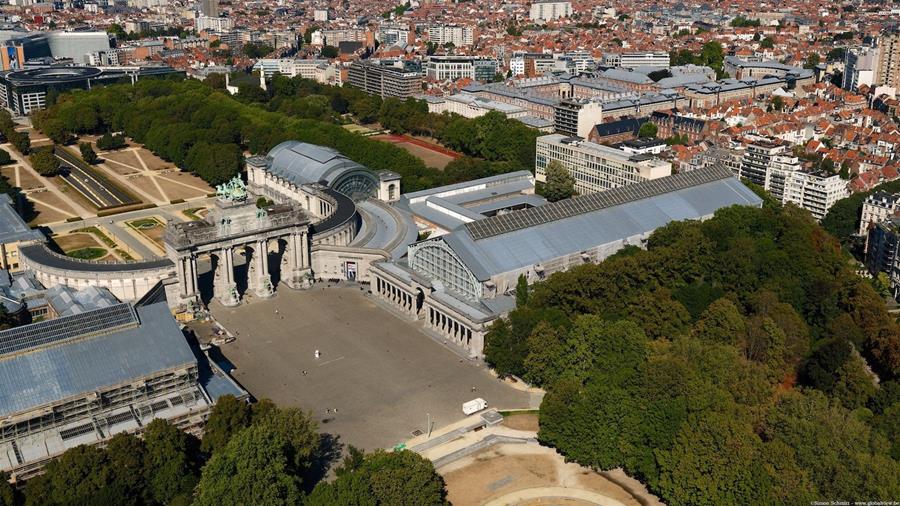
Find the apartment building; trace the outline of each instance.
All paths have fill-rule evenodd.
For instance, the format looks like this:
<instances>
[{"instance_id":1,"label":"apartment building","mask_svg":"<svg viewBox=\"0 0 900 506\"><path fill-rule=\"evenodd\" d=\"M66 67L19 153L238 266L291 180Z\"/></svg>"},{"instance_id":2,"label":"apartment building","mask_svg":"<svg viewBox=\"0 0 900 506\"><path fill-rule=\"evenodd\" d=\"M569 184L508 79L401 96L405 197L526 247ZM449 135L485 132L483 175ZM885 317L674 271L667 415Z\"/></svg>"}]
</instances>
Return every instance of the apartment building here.
<instances>
[{"instance_id":1,"label":"apartment building","mask_svg":"<svg viewBox=\"0 0 900 506\"><path fill-rule=\"evenodd\" d=\"M878 52L879 60L876 84L888 86L896 88L900 88L900 33L895 32L881 36L878 40Z\"/></svg>"},{"instance_id":2,"label":"apartment building","mask_svg":"<svg viewBox=\"0 0 900 506\"><path fill-rule=\"evenodd\" d=\"M430 41L439 46L443 46L449 43L456 47L473 45L475 38L475 30L472 26L449 24L431 25L427 30Z\"/></svg>"},{"instance_id":3,"label":"apartment building","mask_svg":"<svg viewBox=\"0 0 900 506\"><path fill-rule=\"evenodd\" d=\"M590 135L592 129L598 124L602 122L603 116L603 107L601 103L585 99L568 98L562 100L555 108L554 124L556 132L564 135L586 138Z\"/></svg>"},{"instance_id":4,"label":"apartment building","mask_svg":"<svg viewBox=\"0 0 900 506\"><path fill-rule=\"evenodd\" d=\"M530 12L529 16L531 20L544 22L571 16L572 12L572 5L570 1L548 0L534 0L530 8Z\"/></svg>"},{"instance_id":5,"label":"apartment building","mask_svg":"<svg viewBox=\"0 0 900 506\"><path fill-rule=\"evenodd\" d=\"M216 32L221 32L228 31L234 28L234 23L232 19L223 17L198 16L195 21L195 28L197 32L205 31Z\"/></svg>"},{"instance_id":6,"label":"apartment building","mask_svg":"<svg viewBox=\"0 0 900 506\"><path fill-rule=\"evenodd\" d=\"M351 85L361 89L369 94L381 96L383 98L389 97L408 98L422 92L422 77L419 73L407 71L402 68L386 65L377 61L367 60L354 62L350 67L348 73L348 80Z\"/></svg>"},{"instance_id":7,"label":"apartment building","mask_svg":"<svg viewBox=\"0 0 900 506\"><path fill-rule=\"evenodd\" d=\"M844 60L844 70L843 74L842 87L847 90L856 91L863 85L872 86L877 78L879 59L879 51L877 47L863 46L846 49Z\"/></svg>"},{"instance_id":8,"label":"apartment building","mask_svg":"<svg viewBox=\"0 0 900 506\"><path fill-rule=\"evenodd\" d=\"M785 144L778 143L769 138L755 138L747 147L742 159L739 176L744 177L770 192L772 196L784 204L791 203L808 210L816 220L821 220L837 201L849 195L848 183L836 174L805 170L797 157L792 155Z\"/></svg>"},{"instance_id":9,"label":"apartment building","mask_svg":"<svg viewBox=\"0 0 900 506\"><path fill-rule=\"evenodd\" d=\"M537 181L546 182L546 167L552 161L558 161L568 170L575 180L575 191L580 194L595 193L644 181L652 180L671 175L672 167L670 163L650 155L629 153L623 150L559 134L552 134L536 138L536 154L535 177Z\"/></svg>"},{"instance_id":10,"label":"apartment building","mask_svg":"<svg viewBox=\"0 0 900 506\"><path fill-rule=\"evenodd\" d=\"M859 235L866 235L870 226L883 222L900 210L900 194L891 194L879 191L867 197L862 205L861 216L858 232Z\"/></svg>"}]
</instances>

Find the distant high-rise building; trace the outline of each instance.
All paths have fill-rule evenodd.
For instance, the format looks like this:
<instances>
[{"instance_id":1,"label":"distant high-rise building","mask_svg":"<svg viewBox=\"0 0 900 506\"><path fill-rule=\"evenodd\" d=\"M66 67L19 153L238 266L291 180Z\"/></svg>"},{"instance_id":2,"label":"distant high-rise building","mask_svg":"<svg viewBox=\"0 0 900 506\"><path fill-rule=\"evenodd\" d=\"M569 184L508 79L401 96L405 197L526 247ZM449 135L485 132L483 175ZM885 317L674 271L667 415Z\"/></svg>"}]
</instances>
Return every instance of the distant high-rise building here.
<instances>
[{"instance_id":1,"label":"distant high-rise building","mask_svg":"<svg viewBox=\"0 0 900 506\"><path fill-rule=\"evenodd\" d=\"M443 46L450 43L456 46L466 46L474 44L474 30L471 26L457 25L435 25L428 28L428 33L430 41L439 46Z\"/></svg>"},{"instance_id":2,"label":"distant high-rise building","mask_svg":"<svg viewBox=\"0 0 900 506\"><path fill-rule=\"evenodd\" d=\"M534 0L530 8L530 19L537 21L552 21L556 19L572 16L572 5L570 1L554 0Z\"/></svg>"},{"instance_id":3,"label":"distant high-rise building","mask_svg":"<svg viewBox=\"0 0 900 506\"><path fill-rule=\"evenodd\" d=\"M843 79L842 86L845 89L855 91L862 85L870 86L876 82L880 58L879 57L879 48L866 46L848 48L845 54Z\"/></svg>"},{"instance_id":4,"label":"distant high-rise building","mask_svg":"<svg viewBox=\"0 0 900 506\"><path fill-rule=\"evenodd\" d=\"M219 15L218 0L200 0L200 11L204 16L211 17L218 17Z\"/></svg>"},{"instance_id":5,"label":"distant high-rise building","mask_svg":"<svg viewBox=\"0 0 900 506\"><path fill-rule=\"evenodd\" d=\"M878 49L879 63L876 84L888 86L896 88L900 88L900 33L891 33L880 37L878 41Z\"/></svg>"}]
</instances>

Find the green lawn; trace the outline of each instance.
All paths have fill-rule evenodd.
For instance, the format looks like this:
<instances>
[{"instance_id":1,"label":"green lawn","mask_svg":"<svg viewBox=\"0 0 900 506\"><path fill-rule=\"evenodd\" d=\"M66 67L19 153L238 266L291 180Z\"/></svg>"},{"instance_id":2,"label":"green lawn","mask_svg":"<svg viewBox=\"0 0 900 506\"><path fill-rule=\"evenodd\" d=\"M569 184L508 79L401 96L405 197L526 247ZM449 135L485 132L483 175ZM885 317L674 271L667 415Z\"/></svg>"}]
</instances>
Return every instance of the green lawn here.
<instances>
[{"instance_id":1,"label":"green lawn","mask_svg":"<svg viewBox=\"0 0 900 506\"><path fill-rule=\"evenodd\" d=\"M144 218L128 222L128 225L136 229L149 229L157 227L162 225L159 221L154 218Z\"/></svg>"},{"instance_id":2,"label":"green lawn","mask_svg":"<svg viewBox=\"0 0 900 506\"><path fill-rule=\"evenodd\" d=\"M87 260L93 260L97 259L102 258L107 255L107 250L102 248L87 247L67 252L66 255L75 258Z\"/></svg>"}]
</instances>

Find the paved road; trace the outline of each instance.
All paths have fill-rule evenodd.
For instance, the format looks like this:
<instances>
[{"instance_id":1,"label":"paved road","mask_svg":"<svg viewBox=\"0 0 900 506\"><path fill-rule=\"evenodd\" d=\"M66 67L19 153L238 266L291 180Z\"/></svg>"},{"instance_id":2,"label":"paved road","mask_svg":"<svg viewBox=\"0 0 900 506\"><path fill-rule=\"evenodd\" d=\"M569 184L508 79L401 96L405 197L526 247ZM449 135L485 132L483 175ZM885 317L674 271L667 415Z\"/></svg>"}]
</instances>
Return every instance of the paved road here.
<instances>
[{"instance_id":1,"label":"paved road","mask_svg":"<svg viewBox=\"0 0 900 506\"><path fill-rule=\"evenodd\" d=\"M237 340L222 347L223 355L236 366L233 376L257 398L272 398L277 404L297 406L312 411L321 431L339 435L342 442L368 449L390 447L411 437L414 430L426 431L429 418L434 426L440 427L463 418L461 403L482 396L493 406L508 409L529 407L530 394L512 388L490 375L487 370L463 360L422 333L414 323L399 319L378 306L358 288L344 287L293 291L282 287L273 299L252 302L236 308L225 308L215 303L210 304L213 314L220 323L236 335ZM316 348L323 353L318 360L313 356Z\"/></svg>"},{"instance_id":2,"label":"paved road","mask_svg":"<svg viewBox=\"0 0 900 506\"><path fill-rule=\"evenodd\" d=\"M74 161L75 155L62 148L58 148L55 152L57 158L63 166L67 167L69 173L62 176L68 184L72 186L91 202L99 208L104 208L136 203L134 199L129 197L116 188L113 188L90 171L83 169Z\"/></svg>"},{"instance_id":3,"label":"paved road","mask_svg":"<svg viewBox=\"0 0 900 506\"><path fill-rule=\"evenodd\" d=\"M179 212L186 209L201 207L211 204L215 199L214 197L201 197L178 204L172 204L164 206L127 212L106 217L95 217L76 222L64 222L53 224L47 226L53 233L58 234L92 226L102 226L115 236L114 239L130 248L131 252L135 252L143 258L148 259L159 257L159 253L149 248L128 232L125 225L121 222L161 215L168 221L183 221L187 219Z\"/></svg>"}]
</instances>

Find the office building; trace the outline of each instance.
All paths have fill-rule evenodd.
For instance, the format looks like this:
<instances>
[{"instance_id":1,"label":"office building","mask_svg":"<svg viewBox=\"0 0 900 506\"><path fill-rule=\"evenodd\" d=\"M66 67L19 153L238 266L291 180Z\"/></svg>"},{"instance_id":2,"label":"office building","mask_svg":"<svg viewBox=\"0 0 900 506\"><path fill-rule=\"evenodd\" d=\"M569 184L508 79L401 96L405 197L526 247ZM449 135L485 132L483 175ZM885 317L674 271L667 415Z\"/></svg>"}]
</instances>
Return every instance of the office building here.
<instances>
[{"instance_id":1,"label":"office building","mask_svg":"<svg viewBox=\"0 0 900 506\"><path fill-rule=\"evenodd\" d=\"M439 81L454 81L462 78L466 78L482 82L492 82L498 70L498 64L496 60L488 58L464 56L430 56L425 63L425 74L428 79Z\"/></svg>"},{"instance_id":2,"label":"office building","mask_svg":"<svg viewBox=\"0 0 900 506\"><path fill-rule=\"evenodd\" d=\"M381 62L367 60L354 62L350 67L348 73L348 80L351 85L361 89L367 93L385 98L389 97L408 98L422 92L422 76L417 72L410 72L398 67L386 65Z\"/></svg>"},{"instance_id":3,"label":"office building","mask_svg":"<svg viewBox=\"0 0 900 506\"><path fill-rule=\"evenodd\" d=\"M575 191L579 194L586 194L602 192L610 189L661 178L671 175L672 167L670 163L653 156L629 153L624 150L558 134L537 137L536 144L535 178L540 182L546 182L546 168L553 161L557 161L565 167L575 180Z\"/></svg>"},{"instance_id":4,"label":"office building","mask_svg":"<svg viewBox=\"0 0 900 506\"><path fill-rule=\"evenodd\" d=\"M661 69L670 67L670 58L668 52L630 52L621 54L613 53L604 55L603 62L604 66L615 67L619 67L632 69L637 68L659 68Z\"/></svg>"},{"instance_id":5,"label":"office building","mask_svg":"<svg viewBox=\"0 0 900 506\"><path fill-rule=\"evenodd\" d=\"M45 107L47 90L52 89L60 92L73 89L89 89L92 85L123 82L133 82L146 77L172 75L180 72L166 66L152 66L107 68L103 69L87 66L67 66L63 67L46 67L0 73L0 105L16 115L27 115L34 111Z\"/></svg>"},{"instance_id":6,"label":"office building","mask_svg":"<svg viewBox=\"0 0 900 506\"><path fill-rule=\"evenodd\" d=\"M0 62L3 70L17 70L24 69L26 63L30 60L37 60L49 58L58 59L70 59L78 64L85 63L88 54L98 51L108 51L110 47L110 35L105 32L73 32L53 31L27 33L7 40L3 43L0 55Z\"/></svg>"},{"instance_id":7,"label":"office building","mask_svg":"<svg viewBox=\"0 0 900 506\"><path fill-rule=\"evenodd\" d=\"M468 118L474 118L482 116L489 112L496 111L511 119L517 119L527 116L527 109L466 93L461 93L442 97L425 96L429 112L439 114L446 112L459 115Z\"/></svg>"},{"instance_id":8,"label":"office building","mask_svg":"<svg viewBox=\"0 0 900 506\"><path fill-rule=\"evenodd\" d=\"M378 30L375 35L377 41L383 46L389 47L392 46L405 46L414 42L415 32L410 30L408 25L400 23L384 22L379 25Z\"/></svg>"},{"instance_id":9,"label":"office building","mask_svg":"<svg viewBox=\"0 0 900 506\"><path fill-rule=\"evenodd\" d=\"M570 1L548 0L535 0L531 3L529 18L534 21L543 22L552 21L557 19L571 16L572 12L572 5Z\"/></svg>"},{"instance_id":10,"label":"office building","mask_svg":"<svg viewBox=\"0 0 900 506\"><path fill-rule=\"evenodd\" d=\"M462 25L432 25L427 29L429 38L431 42L439 46L444 46L449 43L456 47L463 46L469 46L474 43L475 31L473 27Z\"/></svg>"}]
</instances>

